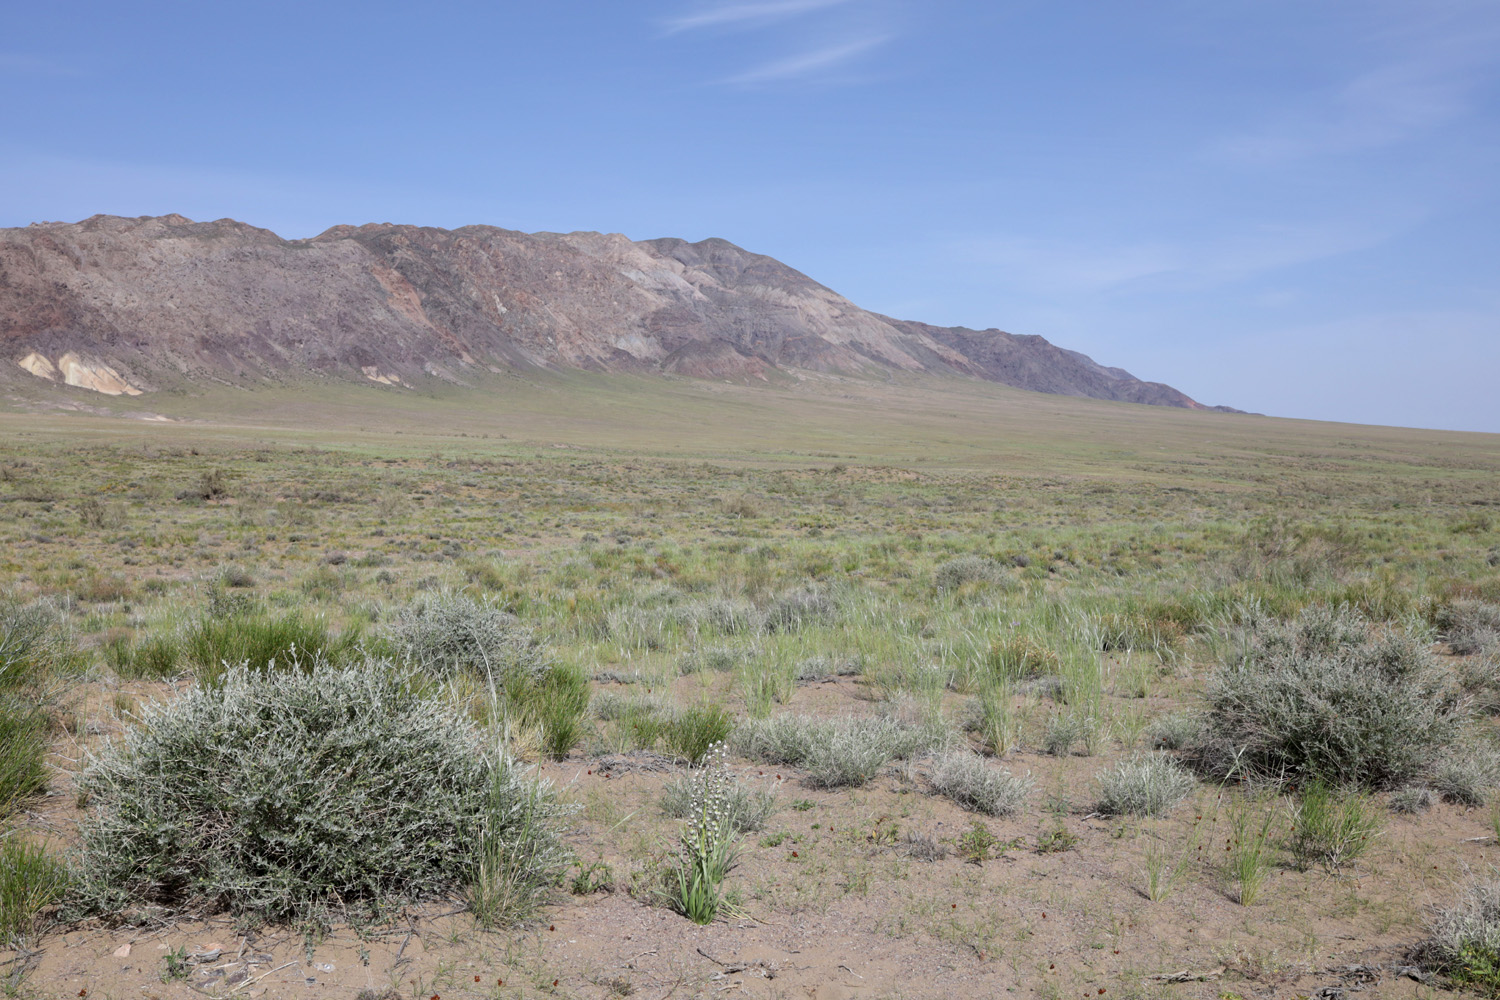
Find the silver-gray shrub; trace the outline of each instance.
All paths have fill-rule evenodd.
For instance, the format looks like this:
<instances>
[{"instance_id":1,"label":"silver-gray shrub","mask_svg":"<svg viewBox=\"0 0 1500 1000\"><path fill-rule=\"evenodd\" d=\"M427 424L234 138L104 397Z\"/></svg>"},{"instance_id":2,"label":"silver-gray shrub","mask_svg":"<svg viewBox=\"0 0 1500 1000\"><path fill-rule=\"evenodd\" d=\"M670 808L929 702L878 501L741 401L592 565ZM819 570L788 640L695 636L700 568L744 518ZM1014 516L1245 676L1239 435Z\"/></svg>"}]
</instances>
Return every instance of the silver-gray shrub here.
<instances>
[{"instance_id":1,"label":"silver-gray shrub","mask_svg":"<svg viewBox=\"0 0 1500 1000\"><path fill-rule=\"evenodd\" d=\"M1487 880L1471 883L1453 906L1439 912L1433 923L1431 936L1417 948L1415 957L1424 964L1459 979L1475 978L1475 972L1481 973L1485 992L1493 992L1500 963L1500 881L1492 877Z\"/></svg>"},{"instance_id":2,"label":"silver-gray shrub","mask_svg":"<svg viewBox=\"0 0 1500 1000\"><path fill-rule=\"evenodd\" d=\"M1002 584L1014 582L1004 565L995 560L975 555L967 555L948 560L938 565L933 572L933 581L935 589L941 592L953 591L969 583Z\"/></svg>"},{"instance_id":3,"label":"silver-gray shrub","mask_svg":"<svg viewBox=\"0 0 1500 1000\"><path fill-rule=\"evenodd\" d=\"M1500 651L1500 605L1476 599L1455 599L1439 608L1434 618L1434 623L1441 637L1448 642L1454 653L1464 655Z\"/></svg>"},{"instance_id":4,"label":"silver-gray shrub","mask_svg":"<svg viewBox=\"0 0 1500 1000\"><path fill-rule=\"evenodd\" d=\"M543 646L531 630L520 624L516 617L486 602L481 602L461 594L446 592L420 598L397 612L384 631L398 658L435 677L447 677L464 672L498 681L520 671L537 677L548 668Z\"/></svg>"},{"instance_id":5,"label":"silver-gray shrub","mask_svg":"<svg viewBox=\"0 0 1500 1000\"><path fill-rule=\"evenodd\" d=\"M1258 621L1241 638L1240 652L1210 677L1206 693L1209 704L1204 731L1192 749L1197 761L1211 774L1281 782L1319 779L1338 786L1397 787L1426 774L1457 736L1469 707L1419 637L1395 627L1377 627L1351 608L1309 607L1290 622Z\"/></svg>"},{"instance_id":6,"label":"silver-gray shrub","mask_svg":"<svg viewBox=\"0 0 1500 1000\"><path fill-rule=\"evenodd\" d=\"M1138 754L1120 761L1098 776L1099 793L1098 812L1111 815L1165 816L1194 791L1198 781L1174 760L1162 754Z\"/></svg>"},{"instance_id":7,"label":"silver-gray shrub","mask_svg":"<svg viewBox=\"0 0 1500 1000\"><path fill-rule=\"evenodd\" d=\"M1020 811L1034 783L1030 777L1018 777L1001 768L988 766L981 757L969 751L958 751L940 756L931 770L930 781L936 791L967 809L999 817L1013 816Z\"/></svg>"},{"instance_id":8,"label":"silver-gray shrub","mask_svg":"<svg viewBox=\"0 0 1500 1000\"><path fill-rule=\"evenodd\" d=\"M142 908L173 912L225 910L254 921L319 921L344 913L377 913L411 900L458 893L473 879L482 846L506 843L524 825L530 845L510 874L523 883L554 878L563 848L553 827L560 810L547 790L529 790L513 765L444 701L422 693L423 684L381 662L352 667L313 666L310 671L256 672L232 666L218 684L193 687L170 702L150 706L124 735L92 753L78 784L88 803L75 860L75 903L81 911L106 914Z\"/></svg>"},{"instance_id":9,"label":"silver-gray shrub","mask_svg":"<svg viewBox=\"0 0 1500 1000\"><path fill-rule=\"evenodd\" d=\"M862 786L893 759L908 759L944 745L952 734L942 728L908 726L887 718L860 718L818 719L789 713L743 723L730 738L737 753L752 759L806 769L811 784L822 787Z\"/></svg>"}]
</instances>

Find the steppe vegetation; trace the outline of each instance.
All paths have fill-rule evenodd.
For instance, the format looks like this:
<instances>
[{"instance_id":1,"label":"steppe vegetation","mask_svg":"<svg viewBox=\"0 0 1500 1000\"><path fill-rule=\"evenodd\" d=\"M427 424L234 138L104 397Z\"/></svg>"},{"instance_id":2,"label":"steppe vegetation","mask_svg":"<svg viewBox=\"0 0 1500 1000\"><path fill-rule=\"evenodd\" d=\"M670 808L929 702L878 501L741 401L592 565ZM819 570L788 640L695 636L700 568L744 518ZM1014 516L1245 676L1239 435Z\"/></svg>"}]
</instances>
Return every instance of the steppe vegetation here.
<instances>
[{"instance_id":1,"label":"steppe vegetation","mask_svg":"<svg viewBox=\"0 0 1500 1000\"><path fill-rule=\"evenodd\" d=\"M869 997L1018 989L1046 996L1280 996L1377 979L1390 994L1450 985L1500 990L1500 907L1490 867L1500 826L1500 448L1495 439L1182 414L1050 399L1057 419L1009 433L959 410L925 455L884 454L847 415L823 428L831 447L743 452L724 426L659 438L653 448L590 444L586 425L521 442L470 421L447 433L301 432L30 417L0 417L0 807L0 919L11 991L126 991L116 968L74 974L58 955L65 935L101 928L120 943L225 915L242 931L294 927L313 969L319 940L351 933L365 964L330 997L378 979L369 996L714 994L734 967L746 995L793 995L846 968ZM212 994L276 987L271 966L198 964L172 948L143 960L158 991L182 980ZM383 933L448 928L425 958L370 958ZM630 932L625 965L551 941ZM718 960L750 936L804 958ZM634 961L677 945L683 956L668 969Z\"/></svg>"}]
</instances>

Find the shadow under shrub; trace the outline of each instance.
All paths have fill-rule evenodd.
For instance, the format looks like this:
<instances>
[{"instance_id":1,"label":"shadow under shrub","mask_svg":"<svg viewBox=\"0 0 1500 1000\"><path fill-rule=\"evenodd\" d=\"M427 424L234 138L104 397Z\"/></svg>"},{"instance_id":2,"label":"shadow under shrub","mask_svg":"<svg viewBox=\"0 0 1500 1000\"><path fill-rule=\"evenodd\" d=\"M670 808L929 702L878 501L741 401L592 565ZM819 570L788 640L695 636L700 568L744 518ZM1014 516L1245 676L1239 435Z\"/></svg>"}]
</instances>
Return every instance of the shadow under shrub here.
<instances>
[{"instance_id":1,"label":"shadow under shrub","mask_svg":"<svg viewBox=\"0 0 1500 1000\"><path fill-rule=\"evenodd\" d=\"M1190 750L1209 774L1279 782L1323 781L1335 786L1398 787L1427 774L1458 736L1468 713L1467 706L1420 639L1395 628L1377 628L1353 609L1313 606L1289 622L1258 620L1246 625L1240 655L1209 679L1204 730Z\"/></svg>"},{"instance_id":2,"label":"shadow under shrub","mask_svg":"<svg viewBox=\"0 0 1500 1000\"><path fill-rule=\"evenodd\" d=\"M225 910L253 921L323 921L340 914L373 914L413 899L458 893L472 882L486 843L493 847L521 788L502 753L486 751L475 728L414 680L374 661L354 668L317 664L306 672L258 672L230 666L218 684L196 686L171 702L150 707L136 726L92 755L79 783L90 809L81 826L72 903L79 912L108 914L145 907L169 912ZM519 809L521 818L536 821L537 808ZM522 874L536 872L512 858Z\"/></svg>"}]
</instances>

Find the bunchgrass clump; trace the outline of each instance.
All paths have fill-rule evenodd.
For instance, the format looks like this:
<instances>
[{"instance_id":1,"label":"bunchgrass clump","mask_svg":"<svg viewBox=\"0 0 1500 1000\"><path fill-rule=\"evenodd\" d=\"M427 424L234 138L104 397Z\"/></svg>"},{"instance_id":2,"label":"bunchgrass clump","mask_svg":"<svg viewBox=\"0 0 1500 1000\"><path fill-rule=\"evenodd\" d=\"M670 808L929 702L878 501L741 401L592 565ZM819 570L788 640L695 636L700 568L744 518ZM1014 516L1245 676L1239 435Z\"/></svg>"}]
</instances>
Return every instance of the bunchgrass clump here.
<instances>
[{"instance_id":1,"label":"bunchgrass clump","mask_svg":"<svg viewBox=\"0 0 1500 1000\"><path fill-rule=\"evenodd\" d=\"M660 736L666 747L674 754L684 759L691 765L699 764L711 747L722 743L734 729L734 719L722 705L706 704L679 711L665 721Z\"/></svg>"},{"instance_id":2,"label":"bunchgrass clump","mask_svg":"<svg viewBox=\"0 0 1500 1000\"><path fill-rule=\"evenodd\" d=\"M793 633L814 625L825 624L832 621L837 615L837 606L832 596L820 588L805 588L786 591L778 596L766 609L763 621L764 630L771 633Z\"/></svg>"},{"instance_id":3,"label":"bunchgrass clump","mask_svg":"<svg viewBox=\"0 0 1500 1000\"><path fill-rule=\"evenodd\" d=\"M92 755L79 783L90 809L81 826L74 895L80 911L108 914L145 906L172 912L228 910L246 920L323 921L342 912L380 912L412 899L452 893L467 884L478 862L477 847L510 825L496 820L497 811L534 815L515 802L520 786L504 760L484 750L476 730L445 703L387 664L372 661L353 668L316 664L304 671L262 672L230 666L216 685L200 685L143 712L137 724ZM515 872L536 874L519 860Z\"/></svg>"},{"instance_id":4,"label":"bunchgrass clump","mask_svg":"<svg viewBox=\"0 0 1500 1000\"><path fill-rule=\"evenodd\" d=\"M12 833L0 838L0 948L17 948L33 933L38 912L62 897L68 883L67 868L48 853L43 845L29 842Z\"/></svg>"},{"instance_id":5,"label":"bunchgrass clump","mask_svg":"<svg viewBox=\"0 0 1500 1000\"><path fill-rule=\"evenodd\" d=\"M1098 810L1108 815L1165 816L1194 791L1198 781L1166 754L1139 754L1119 762L1098 776L1099 791Z\"/></svg>"},{"instance_id":6,"label":"bunchgrass clump","mask_svg":"<svg viewBox=\"0 0 1500 1000\"><path fill-rule=\"evenodd\" d=\"M424 597L399 610L383 631L396 657L434 677L447 677L461 672L488 679L497 686L514 674L540 674L546 670L547 662L542 645L533 632L521 624L516 617L490 604L456 593L444 592Z\"/></svg>"},{"instance_id":7,"label":"bunchgrass clump","mask_svg":"<svg viewBox=\"0 0 1500 1000\"><path fill-rule=\"evenodd\" d=\"M1013 583L1007 567L995 560L975 555L967 555L948 560L938 565L933 571L933 585L937 591L946 593L955 591L966 585L988 584L992 585Z\"/></svg>"},{"instance_id":8,"label":"bunchgrass clump","mask_svg":"<svg viewBox=\"0 0 1500 1000\"><path fill-rule=\"evenodd\" d=\"M931 771L930 780L936 791L967 809L999 817L1013 816L1020 811L1034 783L1030 777L1018 777L1001 768L989 766L981 757L967 751L956 751L938 758Z\"/></svg>"},{"instance_id":9,"label":"bunchgrass clump","mask_svg":"<svg viewBox=\"0 0 1500 1000\"><path fill-rule=\"evenodd\" d=\"M1345 793L1316 780L1300 788L1298 802L1292 813L1289 847L1296 866L1304 871L1316 864L1332 872L1354 861L1369 848L1382 829L1380 811L1368 794L1360 792Z\"/></svg>"},{"instance_id":10,"label":"bunchgrass clump","mask_svg":"<svg viewBox=\"0 0 1500 1000\"><path fill-rule=\"evenodd\" d=\"M323 616L305 617L297 610L276 616L243 609L225 614L206 614L187 627L183 634L180 649L181 659L194 666L199 680L208 683L217 683L228 666L244 664L255 670L285 670L303 668L317 661L343 663L357 658L360 635L356 627L335 636ZM171 648L163 648L156 653L161 664L170 656Z\"/></svg>"},{"instance_id":11,"label":"bunchgrass clump","mask_svg":"<svg viewBox=\"0 0 1500 1000\"><path fill-rule=\"evenodd\" d=\"M42 790L47 784L46 757L50 749L50 718L44 706L15 694L0 692L0 819L10 815L23 799Z\"/></svg>"},{"instance_id":12,"label":"bunchgrass clump","mask_svg":"<svg viewBox=\"0 0 1500 1000\"><path fill-rule=\"evenodd\" d=\"M550 782L519 766L508 752L503 739L487 752L488 777L480 799L477 826L464 894L471 914L483 928L514 927L530 918L573 864L573 853L561 839L560 822L574 810L558 802Z\"/></svg>"},{"instance_id":13,"label":"bunchgrass clump","mask_svg":"<svg viewBox=\"0 0 1500 1000\"><path fill-rule=\"evenodd\" d=\"M1205 731L1194 750L1210 773L1281 782L1321 780L1338 786L1389 787L1402 785L1426 773L1456 737L1467 713L1465 704L1418 637L1396 629L1375 627L1354 609L1313 606L1289 622L1253 622L1241 655L1224 665L1210 681Z\"/></svg>"}]
</instances>

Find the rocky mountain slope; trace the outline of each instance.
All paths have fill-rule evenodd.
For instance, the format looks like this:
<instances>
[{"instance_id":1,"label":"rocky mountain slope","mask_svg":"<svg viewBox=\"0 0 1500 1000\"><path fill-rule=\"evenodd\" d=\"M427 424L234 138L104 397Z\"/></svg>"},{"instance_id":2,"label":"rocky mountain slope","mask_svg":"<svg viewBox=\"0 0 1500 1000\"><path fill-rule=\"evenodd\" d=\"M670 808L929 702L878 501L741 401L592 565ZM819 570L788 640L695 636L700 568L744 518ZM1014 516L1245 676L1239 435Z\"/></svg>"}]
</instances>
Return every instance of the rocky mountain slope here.
<instances>
[{"instance_id":1,"label":"rocky mountain slope","mask_svg":"<svg viewBox=\"0 0 1500 1000\"><path fill-rule=\"evenodd\" d=\"M719 239L633 241L615 233L527 234L481 225L452 230L394 225L337 226L309 240L290 240L234 220L200 223L170 215L132 219L99 215L76 224L44 223L0 231L0 352L9 357L6 378L31 376L112 394L136 394L204 380L246 385L322 374L402 386L426 377L462 382L475 373L538 367L676 373L699 377L752 379L796 369L878 376L897 371L962 375L1044 392L1191 408L1205 408L1173 387L1145 381L1033 336L932 326L869 313L792 268Z\"/></svg>"}]
</instances>

